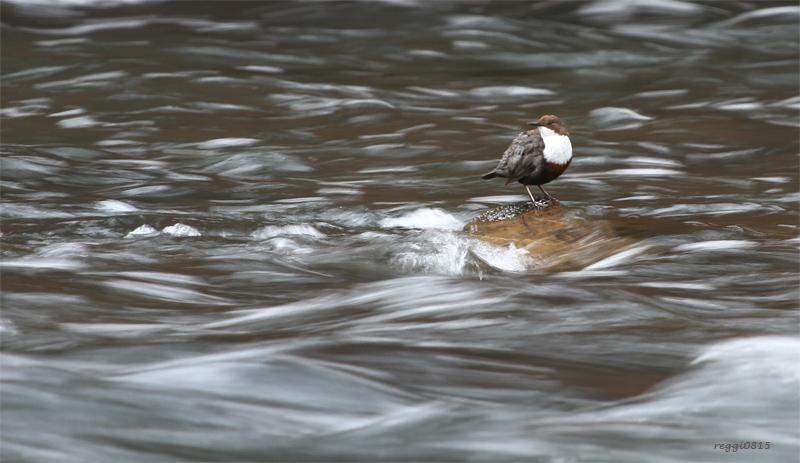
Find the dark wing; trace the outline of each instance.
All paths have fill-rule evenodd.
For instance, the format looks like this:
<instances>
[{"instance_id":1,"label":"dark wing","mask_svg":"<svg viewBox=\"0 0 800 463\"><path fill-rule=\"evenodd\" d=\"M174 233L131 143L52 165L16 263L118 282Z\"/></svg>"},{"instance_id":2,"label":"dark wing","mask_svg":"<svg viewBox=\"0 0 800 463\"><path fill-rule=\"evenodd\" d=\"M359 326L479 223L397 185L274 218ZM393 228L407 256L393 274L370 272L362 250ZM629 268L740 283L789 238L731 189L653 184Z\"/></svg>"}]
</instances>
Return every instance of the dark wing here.
<instances>
[{"instance_id":1,"label":"dark wing","mask_svg":"<svg viewBox=\"0 0 800 463\"><path fill-rule=\"evenodd\" d=\"M531 173L536 167L530 167L530 160L526 161L525 158L537 152L541 152L544 148L544 143L538 129L520 133L505 152L496 168L490 172L482 176L485 180L498 176L504 177L512 179L508 183L515 181Z\"/></svg>"},{"instance_id":2,"label":"dark wing","mask_svg":"<svg viewBox=\"0 0 800 463\"><path fill-rule=\"evenodd\" d=\"M507 163L507 175L504 175L509 179L506 184L512 183L522 178L540 171L544 168L545 162L543 155L543 151L545 146L538 129L522 133L515 139L504 155L504 159L508 158L510 162Z\"/></svg>"}]
</instances>

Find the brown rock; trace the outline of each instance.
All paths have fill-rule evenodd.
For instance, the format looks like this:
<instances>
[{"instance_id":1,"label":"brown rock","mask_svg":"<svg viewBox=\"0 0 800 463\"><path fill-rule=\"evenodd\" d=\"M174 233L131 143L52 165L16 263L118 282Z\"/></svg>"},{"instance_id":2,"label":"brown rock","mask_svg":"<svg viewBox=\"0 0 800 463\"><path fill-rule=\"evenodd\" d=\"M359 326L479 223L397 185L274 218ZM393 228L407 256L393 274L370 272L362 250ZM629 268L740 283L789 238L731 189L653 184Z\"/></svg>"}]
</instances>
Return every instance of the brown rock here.
<instances>
[{"instance_id":1,"label":"brown rock","mask_svg":"<svg viewBox=\"0 0 800 463\"><path fill-rule=\"evenodd\" d=\"M617 237L607 222L588 219L575 212L565 210L559 203L536 205L529 202L501 206L483 213L464 228L471 236L496 245L526 250L536 262L535 270L577 270L599 261L631 245L629 240Z\"/></svg>"}]
</instances>

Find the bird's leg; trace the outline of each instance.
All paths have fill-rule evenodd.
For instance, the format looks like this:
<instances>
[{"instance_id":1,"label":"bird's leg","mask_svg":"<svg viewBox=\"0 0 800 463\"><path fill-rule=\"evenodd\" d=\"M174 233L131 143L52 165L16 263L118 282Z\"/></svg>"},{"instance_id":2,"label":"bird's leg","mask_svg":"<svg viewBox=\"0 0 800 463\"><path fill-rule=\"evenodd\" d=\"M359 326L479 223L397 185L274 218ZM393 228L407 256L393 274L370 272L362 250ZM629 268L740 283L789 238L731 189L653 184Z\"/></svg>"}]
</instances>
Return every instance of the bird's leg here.
<instances>
[{"instance_id":1,"label":"bird's leg","mask_svg":"<svg viewBox=\"0 0 800 463\"><path fill-rule=\"evenodd\" d=\"M541 185L537 185L541 191L542 191L545 196L546 199L548 199L552 197L543 189Z\"/></svg>"},{"instance_id":2,"label":"bird's leg","mask_svg":"<svg viewBox=\"0 0 800 463\"><path fill-rule=\"evenodd\" d=\"M560 204L560 202L555 198L551 196L540 186L539 187L544 194L545 196L544 200L551 204Z\"/></svg>"},{"instance_id":3,"label":"bird's leg","mask_svg":"<svg viewBox=\"0 0 800 463\"><path fill-rule=\"evenodd\" d=\"M536 202L533 195L532 194L528 186L529 185L525 185L525 187L531 199L533 204L537 203Z\"/></svg>"}]
</instances>

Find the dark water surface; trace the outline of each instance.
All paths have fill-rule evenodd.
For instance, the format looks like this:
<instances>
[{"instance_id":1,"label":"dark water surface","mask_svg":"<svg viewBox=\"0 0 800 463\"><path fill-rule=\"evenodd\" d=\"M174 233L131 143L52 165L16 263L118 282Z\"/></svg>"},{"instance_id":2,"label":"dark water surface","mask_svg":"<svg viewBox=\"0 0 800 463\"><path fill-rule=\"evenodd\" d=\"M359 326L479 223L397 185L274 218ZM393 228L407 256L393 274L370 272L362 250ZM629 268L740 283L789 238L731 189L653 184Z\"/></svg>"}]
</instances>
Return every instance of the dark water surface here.
<instances>
[{"instance_id":1,"label":"dark water surface","mask_svg":"<svg viewBox=\"0 0 800 463\"><path fill-rule=\"evenodd\" d=\"M798 16L797 2L395 2L174 2L141 4L8 2L2 4L2 461L130 461L797 461L800 454L798 281ZM544 268L536 255L480 242L460 230L485 209L525 199L524 188L481 179L527 122L550 113L559 115L569 127L576 156L567 173L547 188L573 214L611 226L628 245L581 268ZM760 450L716 447L746 442L770 443Z\"/></svg>"}]
</instances>

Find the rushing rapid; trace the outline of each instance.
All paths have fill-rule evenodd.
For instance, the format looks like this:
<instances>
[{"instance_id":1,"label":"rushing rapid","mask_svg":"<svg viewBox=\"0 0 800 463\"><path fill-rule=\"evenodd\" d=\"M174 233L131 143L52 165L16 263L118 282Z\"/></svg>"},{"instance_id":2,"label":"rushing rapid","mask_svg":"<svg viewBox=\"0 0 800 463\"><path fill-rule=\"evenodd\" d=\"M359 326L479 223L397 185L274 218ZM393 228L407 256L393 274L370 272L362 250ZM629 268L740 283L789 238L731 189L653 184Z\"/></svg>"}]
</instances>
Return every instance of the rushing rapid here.
<instances>
[{"instance_id":1,"label":"rushing rapid","mask_svg":"<svg viewBox=\"0 0 800 463\"><path fill-rule=\"evenodd\" d=\"M798 303L798 6L789 2L411 2L8 2L2 7L2 150L0 368L0 459L7 461L709 461L797 461L800 450ZM552 232L572 244L557 253L486 238L473 221L518 208L529 199L522 187L482 180L520 131L542 114L556 114L568 124L573 155L568 170L546 188L584 233Z\"/></svg>"}]
</instances>

